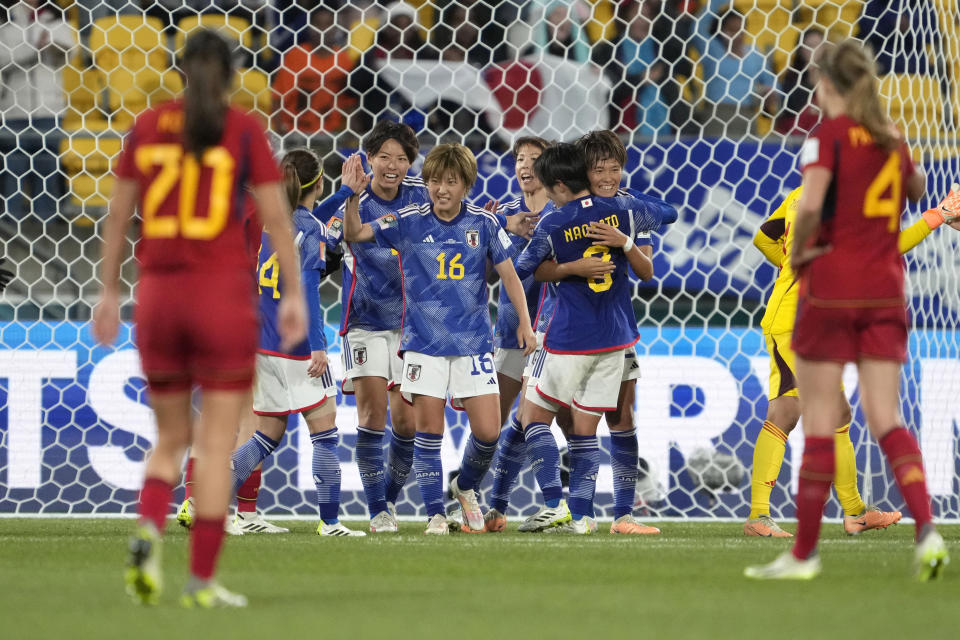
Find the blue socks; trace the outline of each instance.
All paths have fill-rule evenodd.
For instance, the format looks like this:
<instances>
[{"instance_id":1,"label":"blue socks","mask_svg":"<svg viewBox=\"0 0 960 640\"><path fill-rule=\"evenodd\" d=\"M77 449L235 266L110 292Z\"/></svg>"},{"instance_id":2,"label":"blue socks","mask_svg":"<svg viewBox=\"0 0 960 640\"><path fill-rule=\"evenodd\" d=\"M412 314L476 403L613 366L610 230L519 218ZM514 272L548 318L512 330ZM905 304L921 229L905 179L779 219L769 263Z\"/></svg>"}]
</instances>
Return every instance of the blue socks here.
<instances>
[{"instance_id":1,"label":"blue socks","mask_svg":"<svg viewBox=\"0 0 960 640\"><path fill-rule=\"evenodd\" d=\"M389 447L385 483L385 502L396 503L404 487L413 464L415 437L405 438L391 431L391 439Z\"/></svg>"},{"instance_id":2,"label":"blue socks","mask_svg":"<svg viewBox=\"0 0 960 640\"><path fill-rule=\"evenodd\" d=\"M632 512L635 501L636 484L638 479L638 444L636 436L636 428L625 431L610 431L611 441L611 448L610 453L614 487L614 520Z\"/></svg>"},{"instance_id":3,"label":"blue socks","mask_svg":"<svg viewBox=\"0 0 960 640\"><path fill-rule=\"evenodd\" d=\"M600 453L598 440L596 436L581 436L571 435L568 439L568 446L571 462L569 508L574 520L579 520L585 516L594 517L594 510L593 503L600 460Z\"/></svg>"},{"instance_id":4,"label":"blue socks","mask_svg":"<svg viewBox=\"0 0 960 640\"><path fill-rule=\"evenodd\" d=\"M441 457L442 434L433 434L417 432L415 437L413 467L424 505L429 519L438 514L445 514L443 503L443 477Z\"/></svg>"},{"instance_id":5,"label":"blue socks","mask_svg":"<svg viewBox=\"0 0 960 640\"><path fill-rule=\"evenodd\" d=\"M490 466L497 448L498 441L483 442L479 440L471 433L466 444L463 455L457 485L463 490L472 489L478 492L479 486Z\"/></svg>"},{"instance_id":6,"label":"blue socks","mask_svg":"<svg viewBox=\"0 0 960 640\"><path fill-rule=\"evenodd\" d=\"M546 505L552 508L558 506L562 496L559 468L560 458L556 442L547 423L529 423L525 430L525 436L527 457L534 472Z\"/></svg>"},{"instance_id":7,"label":"blue socks","mask_svg":"<svg viewBox=\"0 0 960 640\"><path fill-rule=\"evenodd\" d=\"M232 466L233 494L235 494L258 465L279 446L279 442L273 440L257 430L254 435L234 452L232 456Z\"/></svg>"},{"instance_id":8,"label":"blue socks","mask_svg":"<svg viewBox=\"0 0 960 640\"><path fill-rule=\"evenodd\" d=\"M317 494L317 500L321 518L325 524L336 524L338 520L338 513L340 500L341 478L340 464L337 453L339 438L337 428L309 436L313 446L312 472Z\"/></svg>"},{"instance_id":9,"label":"blue socks","mask_svg":"<svg viewBox=\"0 0 960 640\"><path fill-rule=\"evenodd\" d=\"M501 432L498 444L497 453L492 467L493 485L491 496L491 508L505 514L509 503L509 499L526 458L526 443L522 428L514 414L509 425Z\"/></svg>"},{"instance_id":10,"label":"blue socks","mask_svg":"<svg viewBox=\"0 0 960 640\"><path fill-rule=\"evenodd\" d=\"M383 455L383 441L384 433L385 432L358 426L356 445L356 459L367 502L369 513L371 517L387 510L385 494L385 475Z\"/></svg>"}]
</instances>

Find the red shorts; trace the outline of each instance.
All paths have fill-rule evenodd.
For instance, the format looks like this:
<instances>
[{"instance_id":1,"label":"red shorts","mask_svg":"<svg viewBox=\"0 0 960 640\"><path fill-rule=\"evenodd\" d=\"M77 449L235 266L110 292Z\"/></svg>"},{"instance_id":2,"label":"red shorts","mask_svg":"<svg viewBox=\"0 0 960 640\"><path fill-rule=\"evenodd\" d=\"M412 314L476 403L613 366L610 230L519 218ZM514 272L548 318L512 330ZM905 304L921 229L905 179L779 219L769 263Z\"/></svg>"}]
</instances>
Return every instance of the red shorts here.
<instances>
[{"instance_id":1,"label":"red shorts","mask_svg":"<svg viewBox=\"0 0 960 640\"><path fill-rule=\"evenodd\" d=\"M864 357L886 359L907 362L907 319L905 307L871 307L829 308L813 306L801 298L799 302L792 343L795 354L810 360L822 360L846 362L855 362Z\"/></svg>"},{"instance_id":2,"label":"red shorts","mask_svg":"<svg viewBox=\"0 0 960 640\"><path fill-rule=\"evenodd\" d=\"M240 390L251 388L255 369L255 356L258 340L258 324L252 280L248 271L192 273L191 272L145 273L141 275L136 295L135 323L136 341L148 386L152 392L170 392L188 390L194 385L216 390Z\"/></svg>"}]
</instances>

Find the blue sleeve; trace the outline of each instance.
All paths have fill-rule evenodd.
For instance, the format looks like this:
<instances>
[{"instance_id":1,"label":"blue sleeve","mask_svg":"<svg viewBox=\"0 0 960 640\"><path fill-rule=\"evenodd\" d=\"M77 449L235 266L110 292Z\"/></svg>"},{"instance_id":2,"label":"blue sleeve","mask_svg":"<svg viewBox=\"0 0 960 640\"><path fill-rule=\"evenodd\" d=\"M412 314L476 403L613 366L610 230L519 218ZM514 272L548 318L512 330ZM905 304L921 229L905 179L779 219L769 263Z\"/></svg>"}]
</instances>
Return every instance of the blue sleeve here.
<instances>
[{"instance_id":1,"label":"blue sleeve","mask_svg":"<svg viewBox=\"0 0 960 640\"><path fill-rule=\"evenodd\" d=\"M494 265L512 259L514 250L514 245L506 231L499 224L499 218L495 224L492 220L488 225L490 235L488 247L488 257Z\"/></svg>"},{"instance_id":2,"label":"blue sleeve","mask_svg":"<svg viewBox=\"0 0 960 640\"><path fill-rule=\"evenodd\" d=\"M678 219L678 213L673 206L661 200L648 196L630 197L625 199L629 207L634 213L635 232L655 230L662 224L672 224Z\"/></svg>"},{"instance_id":3,"label":"blue sleeve","mask_svg":"<svg viewBox=\"0 0 960 640\"><path fill-rule=\"evenodd\" d=\"M299 236L299 247L301 270L309 269L323 271L325 267L326 234L324 225L304 210L302 215L295 214L294 220Z\"/></svg>"},{"instance_id":4,"label":"blue sleeve","mask_svg":"<svg viewBox=\"0 0 960 640\"><path fill-rule=\"evenodd\" d=\"M309 319L308 330L308 340L312 351L325 351L327 347L325 329L324 315L320 299L319 288L322 271L310 268L304 268L301 273Z\"/></svg>"},{"instance_id":5,"label":"blue sleeve","mask_svg":"<svg viewBox=\"0 0 960 640\"><path fill-rule=\"evenodd\" d=\"M515 266L518 277L522 280L533 274L542 262L552 254L552 249L549 240L549 233L544 224L539 224L535 230L533 237L528 244L517 260Z\"/></svg>"},{"instance_id":6,"label":"blue sleeve","mask_svg":"<svg viewBox=\"0 0 960 640\"><path fill-rule=\"evenodd\" d=\"M403 235L401 225L401 219L398 214L390 213L370 223L374 234L374 239L377 244L382 247L394 249L400 252L400 244L402 243Z\"/></svg>"},{"instance_id":7,"label":"blue sleeve","mask_svg":"<svg viewBox=\"0 0 960 640\"><path fill-rule=\"evenodd\" d=\"M505 215L501 213L494 213L496 217L500 227L505 230L507 229L507 219Z\"/></svg>"},{"instance_id":8,"label":"blue sleeve","mask_svg":"<svg viewBox=\"0 0 960 640\"><path fill-rule=\"evenodd\" d=\"M353 190L346 186L341 186L338 191L325 199L313 209L312 216L328 227L327 246L332 250L340 252L339 246L342 241L343 225L343 215L339 212L346 200L354 194ZM339 223L334 222L338 219Z\"/></svg>"}]
</instances>

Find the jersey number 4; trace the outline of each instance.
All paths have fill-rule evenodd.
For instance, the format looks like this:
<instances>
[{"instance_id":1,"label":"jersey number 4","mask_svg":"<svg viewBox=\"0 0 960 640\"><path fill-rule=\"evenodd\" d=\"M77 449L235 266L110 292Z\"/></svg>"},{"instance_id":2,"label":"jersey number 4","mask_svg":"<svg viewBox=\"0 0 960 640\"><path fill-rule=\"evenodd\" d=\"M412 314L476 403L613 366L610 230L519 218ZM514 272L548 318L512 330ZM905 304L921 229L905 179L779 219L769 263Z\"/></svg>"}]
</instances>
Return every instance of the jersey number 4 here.
<instances>
[{"instance_id":1,"label":"jersey number 4","mask_svg":"<svg viewBox=\"0 0 960 640\"><path fill-rule=\"evenodd\" d=\"M273 289L272 297L279 300L280 296L278 283L279 281L279 264L277 258L277 254L273 253L259 268L258 281L258 289L261 294L264 287Z\"/></svg>"},{"instance_id":2,"label":"jersey number 4","mask_svg":"<svg viewBox=\"0 0 960 640\"><path fill-rule=\"evenodd\" d=\"M899 152L892 152L881 170L866 191L864 203L864 215L869 218L880 217L888 217L888 231L893 232L899 231L901 212L902 175Z\"/></svg>"},{"instance_id":3,"label":"jersey number 4","mask_svg":"<svg viewBox=\"0 0 960 640\"><path fill-rule=\"evenodd\" d=\"M179 144L150 144L136 148L135 159L138 169L145 175L158 166L160 170L145 192L143 199L143 236L150 238L173 238L179 235L187 239L210 240L216 237L227 224L234 178L235 160L224 147L218 146L207 149L199 163L193 154L185 154ZM206 217L196 216L196 206L201 170L201 166L213 170ZM178 215L158 216L158 210L179 182Z\"/></svg>"}]
</instances>

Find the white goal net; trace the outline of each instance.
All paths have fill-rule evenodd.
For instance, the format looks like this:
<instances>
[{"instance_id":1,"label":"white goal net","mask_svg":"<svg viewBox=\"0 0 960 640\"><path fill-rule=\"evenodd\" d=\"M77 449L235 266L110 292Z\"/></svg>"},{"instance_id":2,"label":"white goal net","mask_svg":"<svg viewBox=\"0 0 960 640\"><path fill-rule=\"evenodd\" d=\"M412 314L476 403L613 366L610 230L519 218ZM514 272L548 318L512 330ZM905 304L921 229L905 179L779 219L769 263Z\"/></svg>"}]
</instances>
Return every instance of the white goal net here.
<instances>
[{"instance_id":1,"label":"white goal net","mask_svg":"<svg viewBox=\"0 0 960 640\"><path fill-rule=\"evenodd\" d=\"M16 275L0 299L0 514L132 514L155 429L128 323L115 350L95 346L87 324L98 289L100 223L112 187L111 168L133 115L183 89L175 64L187 34L199 26L216 26L235 42L238 77L234 101L262 116L277 151L308 144L326 159L325 195L333 192L340 164L378 118L401 120L416 129L423 151L439 141L460 140L477 152L481 176L470 198L479 203L519 194L508 149L521 134L571 141L590 130L612 128L629 150L623 185L664 199L679 208L680 220L655 238L655 278L636 285L634 303L641 331L636 417L643 472L638 488L638 512L667 517L745 518L749 510L751 452L766 411L769 362L758 322L776 272L750 243L758 227L799 180L796 151L818 118L808 60L819 41L857 35L877 51L883 97L928 176L930 202L960 178L957 124L960 113L960 16L956 2L817 0L455 0L398 2L282 0L2 0L0 11L0 254ZM921 442L937 517L959 520L957 427L960 420L960 234L944 226L907 256L913 328L902 387L902 415ZM265 465L259 508L273 516L316 514L306 430L298 423ZM851 369L844 379L856 413L852 431L864 499L888 510L904 504L857 407L856 374ZM343 515L361 517L366 511L354 456L356 411L351 398L341 396L338 423L342 435ZM771 502L774 517L792 517L802 439L796 429ZM335 372L339 372L340 275L333 275L321 287ZM466 435L465 415L450 410L443 452L445 470L456 470ZM529 514L538 498L531 472L524 471L510 508ZM609 460L603 457L596 501L599 515L609 515L613 493ZM422 512L412 477L398 511L409 516ZM128 320L137 265L131 257L122 268ZM907 207L905 227L931 203ZM608 431L601 425L601 447L608 449ZM841 515L835 498L826 515Z\"/></svg>"}]
</instances>

